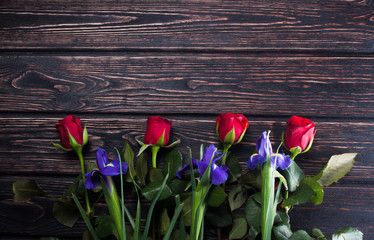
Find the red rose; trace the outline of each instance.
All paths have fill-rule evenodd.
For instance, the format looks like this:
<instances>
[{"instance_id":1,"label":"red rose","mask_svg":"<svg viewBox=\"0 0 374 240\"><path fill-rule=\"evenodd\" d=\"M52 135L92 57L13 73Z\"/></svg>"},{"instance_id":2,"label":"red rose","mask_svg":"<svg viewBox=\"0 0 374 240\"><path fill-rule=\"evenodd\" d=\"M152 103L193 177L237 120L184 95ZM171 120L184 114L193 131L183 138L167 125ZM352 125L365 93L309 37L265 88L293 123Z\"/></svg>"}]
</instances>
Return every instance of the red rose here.
<instances>
[{"instance_id":1,"label":"red rose","mask_svg":"<svg viewBox=\"0 0 374 240\"><path fill-rule=\"evenodd\" d=\"M217 135L223 143L233 145L231 144L239 143L242 139L248 127L249 123L247 119L242 114L222 113L217 117L216 122L216 131Z\"/></svg>"},{"instance_id":2,"label":"red rose","mask_svg":"<svg viewBox=\"0 0 374 240\"><path fill-rule=\"evenodd\" d=\"M72 116L68 116L63 119L58 121L60 122L55 126L58 130L60 134L60 138L62 146L68 149L72 148L70 144L69 137L69 132L71 135L76 141L79 145L83 145L83 134L84 132L81 125L80 118Z\"/></svg>"},{"instance_id":3,"label":"red rose","mask_svg":"<svg viewBox=\"0 0 374 240\"><path fill-rule=\"evenodd\" d=\"M164 118L157 116L155 117L148 117L147 123L147 127L144 139L144 144L151 145L153 145L164 146L168 144L170 135L170 131L172 122ZM165 138L161 139L163 135L164 137Z\"/></svg>"},{"instance_id":4,"label":"red rose","mask_svg":"<svg viewBox=\"0 0 374 240\"><path fill-rule=\"evenodd\" d=\"M300 152L307 150L308 150L314 138L316 131L314 122L308 119L296 116L293 116L289 119L288 124L284 138L284 143L287 149L290 150L293 148L298 147L302 150Z\"/></svg>"}]
</instances>

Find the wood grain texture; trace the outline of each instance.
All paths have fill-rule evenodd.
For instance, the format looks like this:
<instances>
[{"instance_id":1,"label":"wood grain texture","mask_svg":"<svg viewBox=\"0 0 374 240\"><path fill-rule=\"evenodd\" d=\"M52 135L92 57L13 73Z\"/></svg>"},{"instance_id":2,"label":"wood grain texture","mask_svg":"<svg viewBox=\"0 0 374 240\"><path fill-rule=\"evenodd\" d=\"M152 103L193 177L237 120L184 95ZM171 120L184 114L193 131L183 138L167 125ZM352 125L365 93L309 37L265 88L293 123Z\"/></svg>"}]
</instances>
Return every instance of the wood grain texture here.
<instances>
[{"instance_id":1,"label":"wood grain texture","mask_svg":"<svg viewBox=\"0 0 374 240\"><path fill-rule=\"evenodd\" d=\"M59 137L54 125L58 122L58 118L33 116L35 117L0 117L0 124L0 140L0 174L12 174L68 175L80 174L80 170L76 155L59 151L52 146L51 141L59 142ZM331 155L347 152L356 152L360 153L351 172L341 181L347 183L356 183L369 184L374 181L373 147L374 135L374 123L354 121L350 122L328 121L323 121L316 119L317 134L311 150L297 158L297 161L307 175L315 175L324 167ZM146 124L146 117L141 116L135 117L130 116L102 117L82 116L82 122L87 125L89 136L89 145L85 155L87 161L95 161L95 152L98 147L104 148L109 152L112 159L114 159L114 147L121 148L127 138L137 151L139 146L134 139L143 140ZM179 148L186 159L187 155L187 146L192 147L193 155L198 157L201 143L208 144L213 143L220 146L215 133L215 118L165 116L173 121L171 140L182 139ZM251 154L255 151L255 144L258 137L263 131L271 130L274 148L280 143L281 133L285 128L287 119L268 120L270 119L249 118L250 126L241 144L234 146L233 150L243 166L243 170L247 169L246 162Z\"/></svg>"},{"instance_id":2,"label":"wood grain texture","mask_svg":"<svg viewBox=\"0 0 374 240\"><path fill-rule=\"evenodd\" d=\"M92 0L77 2L65 0L43 0L31 4L25 0L1 1L0 6L0 50L26 49L51 50L55 49L106 50L141 50L148 49L173 50L296 50L373 52L374 37L373 32L374 12L361 0L315 0L311 1L295 0L285 0L274 2L253 0L249 1L142 1L116 1L109 4L105 1Z\"/></svg>"},{"instance_id":3,"label":"wood grain texture","mask_svg":"<svg viewBox=\"0 0 374 240\"><path fill-rule=\"evenodd\" d=\"M214 114L233 111L253 116L283 116L298 115L319 117L374 118L374 74L373 57L356 57L280 56L251 56L228 54L157 54L136 53L120 55L54 55L44 54L0 56L0 112L67 112L159 114Z\"/></svg>"},{"instance_id":4,"label":"wood grain texture","mask_svg":"<svg viewBox=\"0 0 374 240\"><path fill-rule=\"evenodd\" d=\"M290 212L292 230L303 229L310 233L313 227L320 228L324 233L329 234L334 232L338 229L350 226L358 228L364 233L365 239L372 239L374 235L373 227L374 217L373 201L374 197L374 189L372 185L362 186L355 184L345 184L337 183L325 189L324 201L321 205L305 204L296 207ZM1 176L0 183L2 187L0 191L0 235L6 234L10 236L16 234L20 236L53 236L60 237L79 238L86 227L81 219L73 228L65 227L54 220L51 212L54 201L48 198L40 197L34 198L31 202L23 203L14 203L12 199L11 188L13 182L25 178L17 176ZM62 195L74 178L55 178L38 176L40 177L28 177L28 179L36 179L41 187L50 194L57 196ZM135 198L127 194L126 197L126 205L130 210L134 210L136 205ZM100 203L96 209L96 213L106 213L105 206ZM12 211L23 212L25 215L11 215ZM146 205L147 201L143 199L142 204Z\"/></svg>"}]
</instances>

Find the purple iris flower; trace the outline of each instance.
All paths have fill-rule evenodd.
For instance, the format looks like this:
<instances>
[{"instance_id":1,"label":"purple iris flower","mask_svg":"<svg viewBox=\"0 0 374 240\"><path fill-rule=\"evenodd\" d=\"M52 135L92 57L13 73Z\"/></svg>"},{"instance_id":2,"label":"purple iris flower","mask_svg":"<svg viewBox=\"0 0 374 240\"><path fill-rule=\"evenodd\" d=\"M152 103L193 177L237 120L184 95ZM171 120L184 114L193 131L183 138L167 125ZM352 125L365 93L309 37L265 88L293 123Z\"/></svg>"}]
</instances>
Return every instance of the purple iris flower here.
<instances>
[{"instance_id":1,"label":"purple iris flower","mask_svg":"<svg viewBox=\"0 0 374 240\"><path fill-rule=\"evenodd\" d=\"M200 175L200 177L202 177L209 165L212 160L211 167L210 175L212 183L212 184L216 185L220 185L226 181L228 177L228 173L230 170L227 166L223 165L218 166L217 163L216 165L217 160L221 159L224 155L217 157L218 154L217 149L212 143L210 146L205 149L202 160L201 161L197 161L193 158L192 161L193 169L198 169L198 171ZM188 164L183 167L177 172L177 177L181 179L184 172L190 169L190 165Z\"/></svg>"},{"instance_id":2,"label":"purple iris flower","mask_svg":"<svg viewBox=\"0 0 374 240\"><path fill-rule=\"evenodd\" d=\"M282 153L282 154L277 153L273 153L272 146L269 137L269 133L265 131L262 134L258 139L256 144L257 152L259 152L252 155L247 163L248 168L252 170L254 170L257 166L259 164L261 165L266 162L267 157L269 157L273 167L275 162L275 169L279 167L283 170L287 169L291 163L291 158Z\"/></svg>"},{"instance_id":3,"label":"purple iris flower","mask_svg":"<svg viewBox=\"0 0 374 240\"><path fill-rule=\"evenodd\" d=\"M105 150L98 147L96 155L96 160L98 168L86 173L85 176L86 178L85 183L85 187L88 189L95 189L98 185L100 182L100 177L102 176L106 184L110 190L111 191L113 190L112 189L110 185L108 177L113 176L119 175L120 173L120 164L118 156L114 161L110 162L109 162L107 154ZM126 162L122 162L122 174L126 173L128 168L128 164Z\"/></svg>"}]
</instances>

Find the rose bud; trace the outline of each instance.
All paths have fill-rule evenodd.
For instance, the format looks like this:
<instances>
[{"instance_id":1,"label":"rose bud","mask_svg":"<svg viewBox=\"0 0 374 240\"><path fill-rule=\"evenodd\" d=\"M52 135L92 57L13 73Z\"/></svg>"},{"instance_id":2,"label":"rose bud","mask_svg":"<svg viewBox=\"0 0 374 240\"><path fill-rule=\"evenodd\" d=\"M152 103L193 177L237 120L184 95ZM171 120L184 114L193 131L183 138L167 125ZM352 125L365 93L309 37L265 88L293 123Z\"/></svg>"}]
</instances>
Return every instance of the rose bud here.
<instances>
[{"instance_id":1,"label":"rose bud","mask_svg":"<svg viewBox=\"0 0 374 240\"><path fill-rule=\"evenodd\" d=\"M150 146L152 151L152 164L153 168L156 168L156 163L157 153L161 146L162 147L168 148L172 147L180 142L180 139L168 145L169 140L170 136L171 123L173 122L161 117L158 116L154 117L148 117L147 124L146 132L144 138L144 143L138 140L136 141L142 146L139 150L138 157Z\"/></svg>"},{"instance_id":2,"label":"rose bud","mask_svg":"<svg viewBox=\"0 0 374 240\"><path fill-rule=\"evenodd\" d=\"M216 122L216 131L217 135L222 142L227 145L231 145L233 144L240 143L248 127L249 123L247 119L242 114L222 113L217 117Z\"/></svg>"},{"instance_id":3,"label":"rose bud","mask_svg":"<svg viewBox=\"0 0 374 240\"><path fill-rule=\"evenodd\" d=\"M83 129L81 125L80 118L72 116L68 116L58 122L55 126L57 130L58 130L60 134L60 138L62 146L58 144L53 144L57 147L63 150L68 151L72 149L81 147L85 145L88 141L88 138L86 128Z\"/></svg>"},{"instance_id":4,"label":"rose bud","mask_svg":"<svg viewBox=\"0 0 374 240\"><path fill-rule=\"evenodd\" d=\"M305 152L309 150L312 144L316 131L314 122L308 119L296 116L293 116L289 119L286 131L284 137L284 145L293 155L297 155L298 153Z\"/></svg>"},{"instance_id":5,"label":"rose bud","mask_svg":"<svg viewBox=\"0 0 374 240\"><path fill-rule=\"evenodd\" d=\"M164 118L157 116L155 117L148 117L146 131L144 139L144 144L151 145L156 145L160 147L168 144L170 135L170 131L172 122Z\"/></svg>"}]
</instances>

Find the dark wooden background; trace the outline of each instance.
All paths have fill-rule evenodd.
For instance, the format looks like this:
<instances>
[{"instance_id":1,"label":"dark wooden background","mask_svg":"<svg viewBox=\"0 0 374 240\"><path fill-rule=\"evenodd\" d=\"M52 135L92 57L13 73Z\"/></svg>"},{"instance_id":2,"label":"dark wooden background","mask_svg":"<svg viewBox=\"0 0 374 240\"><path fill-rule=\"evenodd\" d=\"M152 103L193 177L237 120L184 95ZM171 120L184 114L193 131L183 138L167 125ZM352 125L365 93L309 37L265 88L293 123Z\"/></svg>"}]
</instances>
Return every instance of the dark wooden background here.
<instances>
[{"instance_id":1,"label":"dark wooden background","mask_svg":"<svg viewBox=\"0 0 374 240\"><path fill-rule=\"evenodd\" d=\"M215 119L220 112L243 113L250 121L249 129L241 144L234 148L243 166L254 149L256 139L263 130L273 130L272 141L278 143L286 122L291 115L299 115L315 121L318 130L313 147L309 153L300 156L297 161L308 176L320 171L331 155L347 152L360 152L354 167L345 178L325 190L325 198L322 205L316 206L309 204L298 206L291 213L292 229L304 229L310 232L313 227L321 228L327 234L348 226L359 228L364 234L364 239L374 239L374 53L374 11L367 7L364 0L280 0L276 1L258 0L219 1L215 0L157 1L96 1L42 0L33 2L24 0L0 1L0 239L37 239L43 236L53 236L65 239L79 239L85 227L81 220L73 229L62 226L53 219L51 211L53 201L46 198L37 198L28 203L16 204L12 201L12 182L21 179L36 179L45 190L55 195L62 194L80 171L79 165L74 155L60 152L51 145L50 141L58 141L58 134L54 127L58 120L70 114L78 115L88 127L90 143L85 159L94 161L96 147L103 147L113 154L113 147L120 147L127 138L136 147L135 139L143 139L147 116L160 115L173 120L172 139L181 138L180 148L186 157L186 146L191 146L194 152L198 152L200 143L218 143L215 133Z\"/></svg>"}]
</instances>

